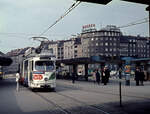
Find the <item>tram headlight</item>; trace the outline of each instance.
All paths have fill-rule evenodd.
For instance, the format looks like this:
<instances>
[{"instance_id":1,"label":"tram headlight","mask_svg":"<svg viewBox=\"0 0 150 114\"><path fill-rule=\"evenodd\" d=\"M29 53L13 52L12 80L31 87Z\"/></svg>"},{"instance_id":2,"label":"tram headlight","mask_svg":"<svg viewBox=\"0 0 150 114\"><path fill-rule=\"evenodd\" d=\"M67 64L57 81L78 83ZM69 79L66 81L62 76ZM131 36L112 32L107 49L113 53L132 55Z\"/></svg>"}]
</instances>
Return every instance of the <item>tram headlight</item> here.
<instances>
[{"instance_id":1,"label":"tram headlight","mask_svg":"<svg viewBox=\"0 0 150 114\"><path fill-rule=\"evenodd\" d=\"M47 76L46 78L44 78L45 81L49 81L48 80Z\"/></svg>"}]
</instances>

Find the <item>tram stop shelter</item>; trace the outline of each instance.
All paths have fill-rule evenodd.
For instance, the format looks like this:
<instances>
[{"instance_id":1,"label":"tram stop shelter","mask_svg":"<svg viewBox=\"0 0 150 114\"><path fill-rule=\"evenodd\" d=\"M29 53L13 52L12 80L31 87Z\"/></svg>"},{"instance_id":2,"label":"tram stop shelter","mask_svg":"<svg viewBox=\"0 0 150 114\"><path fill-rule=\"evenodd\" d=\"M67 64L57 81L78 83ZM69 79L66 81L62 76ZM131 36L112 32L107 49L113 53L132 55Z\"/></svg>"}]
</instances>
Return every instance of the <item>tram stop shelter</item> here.
<instances>
[{"instance_id":1,"label":"tram stop shelter","mask_svg":"<svg viewBox=\"0 0 150 114\"><path fill-rule=\"evenodd\" d=\"M84 65L85 69L85 76L84 76L87 81L88 79L88 64L94 64L98 63L102 65L102 67L105 63L105 60L101 59L101 58L87 57L82 57L78 58L73 58L69 59L57 60L56 63L57 66L62 66L60 64L62 63L66 65L72 65L73 67L73 74L77 75L77 66L80 65Z\"/></svg>"}]
</instances>

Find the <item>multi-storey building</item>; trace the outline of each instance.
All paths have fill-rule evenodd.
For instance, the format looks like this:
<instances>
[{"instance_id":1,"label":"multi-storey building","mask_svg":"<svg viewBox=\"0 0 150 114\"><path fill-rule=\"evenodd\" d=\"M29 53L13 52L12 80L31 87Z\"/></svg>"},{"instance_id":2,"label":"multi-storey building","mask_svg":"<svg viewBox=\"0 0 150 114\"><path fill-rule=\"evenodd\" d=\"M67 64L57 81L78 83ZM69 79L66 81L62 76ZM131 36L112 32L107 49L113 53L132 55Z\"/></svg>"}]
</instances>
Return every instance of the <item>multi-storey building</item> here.
<instances>
[{"instance_id":1,"label":"multi-storey building","mask_svg":"<svg viewBox=\"0 0 150 114\"><path fill-rule=\"evenodd\" d=\"M52 51L52 52L56 57L56 59L64 59L64 41L63 40L61 41L52 41L48 43L48 49Z\"/></svg>"},{"instance_id":2,"label":"multi-storey building","mask_svg":"<svg viewBox=\"0 0 150 114\"><path fill-rule=\"evenodd\" d=\"M82 57L82 52L81 39L79 38L73 38L69 40L66 40L64 43L64 59L76 58L81 57Z\"/></svg>"},{"instance_id":3,"label":"multi-storey building","mask_svg":"<svg viewBox=\"0 0 150 114\"><path fill-rule=\"evenodd\" d=\"M149 40L145 37L135 36L123 36L121 37L120 38L120 56L125 56L134 57L143 58L150 57L150 44Z\"/></svg>"},{"instance_id":4,"label":"multi-storey building","mask_svg":"<svg viewBox=\"0 0 150 114\"><path fill-rule=\"evenodd\" d=\"M97 30L95 31L91 31L90 33L90 31L86 33L81 33L82 45L84 50L83 51L83 56L87 57L94 56L107 56L105 57L114 56L118 56L119 52L120 40L118 36L122 36L122 34L119 29L115 28L115 26L107 26L107 27L102 29L98 31Z\"/></svg>"},{"instance_id":5,"label":"multi-storey building","mask_svg":"<svg viewBox=\"0 0 150 114\"><path fill-rule=\"evenodd\" d=\"M145 57L150 57L150 51L149 53L150 47L150 43L147 37L133 36L124 36L120 30L115 26L110 26L110 25L100 30L96 30L96 29L86 32L81 33L81 40L83 51L83 56L86 57L96 56L109 57L125 57L140 57L138 58Z\"/></svg>"}]
</instances>

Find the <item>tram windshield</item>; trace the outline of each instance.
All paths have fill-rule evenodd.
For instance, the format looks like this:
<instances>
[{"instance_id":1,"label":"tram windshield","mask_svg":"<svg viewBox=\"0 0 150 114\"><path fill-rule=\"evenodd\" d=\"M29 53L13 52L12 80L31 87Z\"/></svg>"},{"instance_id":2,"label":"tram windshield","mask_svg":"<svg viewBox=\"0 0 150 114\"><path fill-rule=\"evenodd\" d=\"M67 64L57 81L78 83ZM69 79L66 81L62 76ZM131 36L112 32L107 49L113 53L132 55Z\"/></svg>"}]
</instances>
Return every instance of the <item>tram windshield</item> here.
<instances>
[{"instance_id":1,"label":"tram windshield","mask_svg":"<svg viewBox=\"0 0 150 114\"><path fill-rule=\"evenodd\" d=\"M54 70L54 62L52 61L36 61L35 64L35 69L39 71L49 71Z\"/></svg>"}]
</instances>

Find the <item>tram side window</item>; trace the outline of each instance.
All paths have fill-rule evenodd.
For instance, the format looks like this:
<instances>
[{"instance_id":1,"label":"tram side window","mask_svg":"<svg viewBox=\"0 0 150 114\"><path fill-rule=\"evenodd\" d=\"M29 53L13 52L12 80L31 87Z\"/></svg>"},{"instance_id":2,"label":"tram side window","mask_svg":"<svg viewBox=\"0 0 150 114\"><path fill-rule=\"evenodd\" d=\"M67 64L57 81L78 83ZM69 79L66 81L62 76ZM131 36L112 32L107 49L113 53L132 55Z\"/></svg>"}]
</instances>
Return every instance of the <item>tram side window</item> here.
<instances>
[{"instance_id":1,"label":"tram side window","mask_svg":"<svg viewBox=\"0 0 150 114\"><path fill-rule=\"evenodd\" d=\"M33 70L33 61L30 61L29 68L32 72Z\"/></svg>"},{"instance_id":2,"label":"tram side window","mask_svg":"<svg viewBox=\"0 0 150 114\"><path fill-rule=\"evenodd\" d=\"M28 70L28 61L25 61L24 66L26 67L24 69L26 73Z\"/></svg>"}]
</instances>

